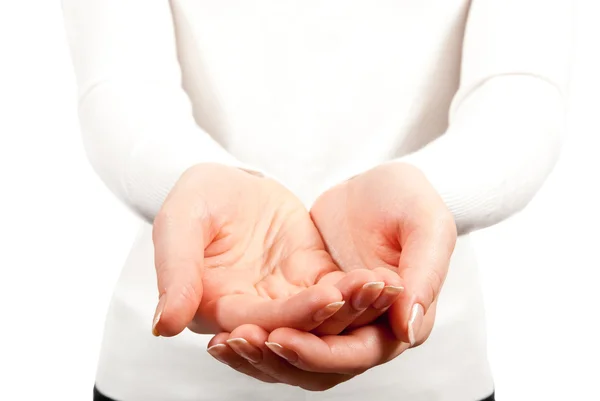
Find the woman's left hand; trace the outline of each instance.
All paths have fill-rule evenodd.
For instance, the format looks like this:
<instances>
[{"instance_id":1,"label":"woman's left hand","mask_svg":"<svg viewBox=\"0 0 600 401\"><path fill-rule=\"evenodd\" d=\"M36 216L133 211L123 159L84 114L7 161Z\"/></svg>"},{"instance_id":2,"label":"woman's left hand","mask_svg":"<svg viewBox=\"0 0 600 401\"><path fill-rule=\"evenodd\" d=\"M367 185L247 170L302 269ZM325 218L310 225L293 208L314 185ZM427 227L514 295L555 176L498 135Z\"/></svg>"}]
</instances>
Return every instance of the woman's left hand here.
<instances>
[{"instance_id":1,"label":"woman's left hand","mask_svg":"<svg viewBox=\"0 0 600 401\"><path fill-rule=\"evenodd\" d=\"M419 335L424 316L436 313L431 307L437 299L445 279L457 238L457 228L453 217L443 200L421 171L412 165L401 163L382 164L328 190L317 199L311 210L311 216L325 243L327 250L337 265L345 272L361 269L386 268L398 273L405 289L387 311L388 322L396 338L413 346L419 344ZM381 313L372 307L362 313L349 327L359 327L369 323Z\"/></svg>"}]
</instances>

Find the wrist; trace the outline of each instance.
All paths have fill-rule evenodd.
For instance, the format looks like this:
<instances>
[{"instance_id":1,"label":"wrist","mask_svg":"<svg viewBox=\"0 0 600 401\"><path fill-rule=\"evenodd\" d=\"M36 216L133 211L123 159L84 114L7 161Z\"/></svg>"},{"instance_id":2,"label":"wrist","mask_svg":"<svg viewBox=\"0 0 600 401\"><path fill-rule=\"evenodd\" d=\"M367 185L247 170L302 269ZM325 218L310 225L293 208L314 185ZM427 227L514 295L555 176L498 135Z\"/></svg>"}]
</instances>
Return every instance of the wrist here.
<instances>
[{"instance_id":1,"label":"wrist","mask_svg":"<svg viewBox=\"0 0 600 401\"><path fill-rule=\"evenodd\" d=\"M354 175L344 181L340 182L338 185L352 184L359 180L372 180L393 182L397 180L403 182L425 182L430 185L429 181L421 169L412 164L393 160L391 161L385 162Z\"/></svg>"},{"instance_id":2,"label":"wrist","mask_svg":"<svg viewBox=\"0 0 600 401\"><path fill-rule=\"evenodd\" d=\"M182 173L179 180L187 179L189 177L195 177L195 179L199 179L205 180L209 177L230 176L244 177L245 176L249 177L266 178L264 173L256 169L240 165L232 165L216 163L198 163L191 166Z\"/></svg>"}]
</instances>

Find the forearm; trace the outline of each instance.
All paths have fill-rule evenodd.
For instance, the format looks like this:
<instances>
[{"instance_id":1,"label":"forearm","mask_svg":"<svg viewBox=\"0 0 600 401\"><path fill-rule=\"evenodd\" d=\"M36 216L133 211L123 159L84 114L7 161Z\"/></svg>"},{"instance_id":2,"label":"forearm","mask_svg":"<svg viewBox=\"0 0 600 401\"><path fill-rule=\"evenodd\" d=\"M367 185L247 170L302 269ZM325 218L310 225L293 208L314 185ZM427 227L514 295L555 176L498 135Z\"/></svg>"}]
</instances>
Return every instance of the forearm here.
<instances>
[{"instance_id":1,"label":"forearm","mask_svg":"<svg viewBox=\"0 0 600 401\"><path fill-rule=\"evenodd\" d=\"M493 78L483 84L475 91L463 99L453 118L447 133L422 149L398 160L415 165L421 169L439 193L454 216L460 234L496 224L524 208L542 185L557 160L564 126L565 106L562 96L556 86L543 79L526 75L505 75Z\"/></svg>"},{"instance_id":2,"label":"forearm","mask_svg":"<svg viewBox=\"0 0 600 401\"><path fill-rule=\"evenodd\" d=\"M111 190L136 213L148 221L152 221L175 182L184 171L195 164L213 162L249 169L227 152L195 123L190 101L181 86L181 72L178 60L170 3L164 0L62 0L66 29L79 90L79 112L81 129L88 156L97 173Z\"/></svg>"},{"instance_id":3,"label":"forearm","mask_svg":"<svg viewBox=\"0 0 600 401\"><path fill-rule=\"evenodd\" d=\"M109 81L95 86L80 99L80 115L81 129L88 158L98 174L115 195L146 220L151 222L173 186L185 170L198 163L217 163L239 167L245 167L195 124L185 97L153 82L125 82Z\"/></svg>"},{"instance_id":4,"label":"forearm","mask_svg":"<svg viewBox=\"0 0 600 401\"><path fill-rule=\"evenodd\" d=\"M573 2L569 0L472 0L463 47L460 88L454 98L449 113L449 127L444 135L424 148L398 160L411 163L422 169L441 195L454 215L460 234L497 223L525 207L540 187L557 160L561 136L564 130L565 107L571 64L573 21Z\"/></svg>"}]
</instances>

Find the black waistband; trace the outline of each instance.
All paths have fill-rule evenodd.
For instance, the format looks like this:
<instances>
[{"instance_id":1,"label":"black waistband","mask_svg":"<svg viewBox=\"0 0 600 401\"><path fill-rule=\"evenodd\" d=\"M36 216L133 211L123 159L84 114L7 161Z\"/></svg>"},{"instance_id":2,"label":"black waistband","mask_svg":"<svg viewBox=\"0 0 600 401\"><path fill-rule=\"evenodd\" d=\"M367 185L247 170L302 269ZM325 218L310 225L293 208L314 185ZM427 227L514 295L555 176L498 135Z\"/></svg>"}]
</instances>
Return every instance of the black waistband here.
<instances>
[{"instance_id":1,"label":"black waistband","mask_svg":"<svg viewBox=\"0 0 600 401\"><path fill-rule=\"evenodd\" d=\"M107 397L98 391L96 387L94 387L93 392L93 401L117 401L108 397ZM495 401L495 397L494 393L488 397L480 401Z\"/></svg>"}]
</instances>

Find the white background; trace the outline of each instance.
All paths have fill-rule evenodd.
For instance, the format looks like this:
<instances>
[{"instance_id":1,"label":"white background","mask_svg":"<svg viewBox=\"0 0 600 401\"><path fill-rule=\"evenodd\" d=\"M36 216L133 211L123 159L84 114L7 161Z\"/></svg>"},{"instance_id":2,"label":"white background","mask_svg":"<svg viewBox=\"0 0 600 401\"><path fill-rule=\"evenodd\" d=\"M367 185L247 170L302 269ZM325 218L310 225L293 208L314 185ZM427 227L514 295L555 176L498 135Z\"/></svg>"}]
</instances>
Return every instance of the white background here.
<instances>
[{"instance_id":1,"label":"white background","mask_svg":"<svg viewBox=\"0 0 600 401\"><path fill-rule=\"evenodd\" d=\"M137 221L105 189L88 165L79 138L73 73L64 37L60 4L57 0L0 1L0 400L35 400L39 399L90 400L104 317L112 289L137 229ZM504 223L476 235L483 273L490 332L489 348L499 400L600 400L599 375L600 346L599 305L596 293L600 279L600 193L600 43L600 4L595 0L579 0L577 57L575 65L569 132L561 160L544 188L524 212Z\"/></svg>"}]
</instances>

